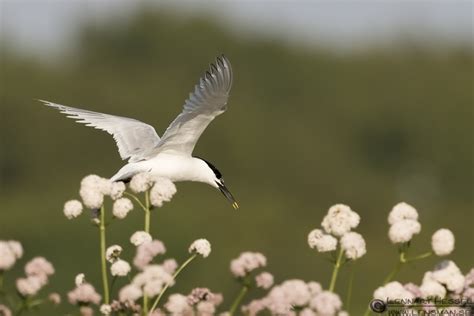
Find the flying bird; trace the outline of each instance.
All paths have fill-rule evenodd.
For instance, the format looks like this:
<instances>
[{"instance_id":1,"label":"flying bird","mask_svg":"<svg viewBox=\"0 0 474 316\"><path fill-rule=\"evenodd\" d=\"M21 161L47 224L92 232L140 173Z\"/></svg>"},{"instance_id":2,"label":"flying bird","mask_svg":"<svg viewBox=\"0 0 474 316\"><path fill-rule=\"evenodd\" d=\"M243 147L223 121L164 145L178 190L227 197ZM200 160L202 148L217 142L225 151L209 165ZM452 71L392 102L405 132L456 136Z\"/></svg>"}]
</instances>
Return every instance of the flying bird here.
<instances>
[{"instance_id":1,"label":"flying bird","mask_svg":"<svg viewBox=\"0 0 474 316\"><path fill-rule=\"evenodd\" d=\"M154 176L165 177L174 182L185 181L195 181L208 184L220 191L232 205L235 210L239 207L233 196L226 186L222 174L213 164L206 160L192 155L193 150L199 138L205 129L215 117L225 112L227 108L227 103L233 80L233 75L231 65L227 58L223 55L216 58L215 62L210 64L209 70L203 75L185 103L182 111L168 127L161 138L152 126L134 119L90 111L66 106L43 100L38 100L49 106L55 108L80 123L105 131L114 137L121 159L129 161L116 174L111 177L110 181L127 181L137 173L147 172Z\"/></svg>"}]
</instances>

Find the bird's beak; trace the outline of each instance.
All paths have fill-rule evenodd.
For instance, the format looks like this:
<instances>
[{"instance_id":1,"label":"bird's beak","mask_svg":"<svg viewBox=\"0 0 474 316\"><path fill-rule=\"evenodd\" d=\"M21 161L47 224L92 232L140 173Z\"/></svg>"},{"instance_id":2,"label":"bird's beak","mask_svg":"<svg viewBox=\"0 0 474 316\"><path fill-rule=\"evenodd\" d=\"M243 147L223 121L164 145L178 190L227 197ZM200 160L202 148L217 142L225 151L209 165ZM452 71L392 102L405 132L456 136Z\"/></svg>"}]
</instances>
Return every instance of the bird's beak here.
<instances>
[{"instance_id":1,"label":"bird's beak","mask_svg":"<svg viewBox=\"0 0 474 316\"><path fill-rule=\"evenodd\" d=\"M239 206L235 199L228 189L227 188L224 183L219 183L217 182L219 189L226 198L232 205L232 206L234 209L238 209L239 207Z\"/></svg>"}]
</instances>

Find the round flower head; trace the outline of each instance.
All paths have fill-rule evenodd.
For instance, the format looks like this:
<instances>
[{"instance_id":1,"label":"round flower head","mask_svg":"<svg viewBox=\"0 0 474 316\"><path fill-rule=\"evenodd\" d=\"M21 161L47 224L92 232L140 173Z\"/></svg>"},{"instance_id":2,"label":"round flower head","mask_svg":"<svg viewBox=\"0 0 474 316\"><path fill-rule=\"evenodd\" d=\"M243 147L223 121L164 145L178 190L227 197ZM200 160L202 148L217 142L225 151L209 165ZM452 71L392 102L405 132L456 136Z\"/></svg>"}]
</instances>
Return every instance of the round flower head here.
<instances>
[{"instance_id":1,"label":"round flower head","mask_svg":"<svg viewBox=\"0 0 474 316\"><path fill-rule=\"evenodd\" d=\"M159 177L155 179L155 183L153 187L150 192L150 201L152 205L158 207L162 207L164 202L169 202L173 196L177 191L176 187L172 181L166 178Z\"/></svg>"},{"instance_id":2,"label":"round flower head","mask_svg":"<svg viewBox=\"0 0 474 316\"><path fill-rule=\"evenodd\" d=\"M113 206L113 210L112 212L115 217L121 219L125 218L129 212L133 209L133 203L127 198L119 198L114 202Z\"/></svg>"},{"instance_id":3,"label":"round flower head","mask_svg":"<svg viewBox=\"0 0 474 316\"><path fill-rule=\"evenodd\" d=\"M165 284L170 283L172 286L174 280L172 275L165 270L161 265L147 265L143 271L143 272L137 274L134 278L132 282L135 285L143 289L144 293L148 296L152 297L158 295L162 289Z\"/></svg>"},{"instance_id":4,"label":"round flower head","mask_svg":"<svg viewBox=\"0 0 474 316\"><path fill-rule=\"evenodd\" d=\"M268 289L272 286L274 282L274 278L273 275L267 272L263 272L261 273L255 277L256 285L258 287L264 289Z\"/></svg>"},{"instance_id":5,"label":"round flower head","mask_svg":"<svg viewBox=\"0 0 474 316\"><path fill-rule=\"evenodd\" d=\"M91 284L87 283L83 283L68 293L68 299L70 303L74 305L79 304L87 304L92 303L97 305L100 303L101 297L95 290L95 289Z\"/></svg>"},{"instance_id":6,"label":"round flower head","mask_svg":"<svg viewBox=\"0 0 474 316\"><path fill-rule=\"evenodd\" d=\"M12 313L10 309L6 306L2 304L0 304L0 315L3 316L12 316Z\"/></svg>"},{"instance_id":7,"label":"round flower head","mask_svg":"<svg viewBox=\"0 0 474 316\"><path fill-rule=\"evenodd\" d=\"M93 209L97 209L101 207L103 203L104 194L108 195L111 192L112 184L108 179L102 178L96 175L89 175L84 178L81 182L80 195L83 201L84 205L88 208Z\"/></svg>"},{"instance_id":8,"label":"round flower head","mask_svg":"<svg viewBox=\"0 0 474 316\"><path fill-rule=\"evenodd\" d=\"M81 274L76 275L75 279L75 283L76 287L78 287L83 284L85 283L85 274L83 273L79 273Z\"/></svg>"},{"instance_id":9,"label":"round flower head","mask_svg":"<svg viewBox=\"0 0 474 316\"><path fill-rule=\"evenodd\" d=\"M16 286L19 293L24 296L33 296L37 294L39 290L43 287L44 283L44 281L39 277L34 276L30 276L26 278L20 278L16 280Z\"/></svg>"},{"instance_id":10,"label":"round flower head","mask_svg":"<svg viewBox=\"0 0 474 316\"><path fill-rule=\"evenodd\" d=\"M405 219L397 222L390 227L389 232L389 238L392 243L404 243L410 241L413 237L413 235L417 234L421 231L421 227L420 223L414 220L409 219Z\"/></svg>"},{"instance_id":11,"label":"round flower head","mask_svg":"<svg viewBox=\"0 0 474 316\"><path fill-rule=\"evenodd\" d=\"M408 220L413 220L417 221L418 219L418 213L416 209L410 205L404 202L401 202L394 206L389 214L388 219L389 224L392 225L400 221L410 219Z\"/></svg>"},{"instance_id":12,"label":"round flower head","mask_svg":"<svg viewBox=\"0 0 474 316\"><path fill-rule=\"evenodd\" d=\"M193 313L193 311L192 307L188 304L187 300L187 296L185 296L181 294L173 294L171 295L170 295L167 302L164 306L168 311L171 315L189 315Z\"/></svg>"},{"instance_id":13,"label":"round flower head","mask_svg":"<svg viewBox=\"0 0 474 316\"><path fill-rule=\"evenodd\" d=\"M20 259L23 255L23 248L20 242L14 240L10 240L6 242L8 243L7 244L10 248L14 255L16 259Z\"/></svg>"},{"instance_id":14,"label":"round flower head","mask_svg":"<svg viewBox=\"0 0 474 316\"><path fill-rule=\"evenodd\" d=\"M121 198L126 188L125 184L122 182L113 182L111 185L110 197L114 200L116 200L119 198Z\"/></svg>"},{"instance_id":15,"label":"round flower head","mask_svg":"<svg viewBox=\"0 0 474 316\"><path fill-rule=\"evenodd\" d=\"M143 295L141 288L137 286L134 284L130 284L125 286L119 291L119 300L122 302L133 302L142 297Z\"/></svg>"},{"instance_id":16,"label":"round flower head","mask_svg":"<svg viewBox=\"0 0 474 316\"><path fill-rule=\"evenodd\" d=\"M189 253L195 253L205 258L208 257L211 251L211 245L208 240L204 239L197 239L190 245L189 250L188 248Z\"/></svg>"},{"instance_id":17,"label":"round flower head","mask_svg":"<svg viewBox=\"0 0 474 316\"><path fill-rule=\"evenodd\" d=\"M453 234L450 230L446 229L440 229L433 234L431 243L433 251L436 255L441 256L449 255L454 249L455 241L454 235Z\"/></svg>"},{"instance_id":18,"label":"round flower head","mask_svg":"<svg viewBox=\"0 0 474 316\"><path fill-rule=\"evenodd\" d=\"M323 230L318 229L314 229L309 233L308 238L308 243L311 249L312 248L316 248L318 252L327 252L335 250L337 246L337 239L334 237L328 234L324 234Z\"/></svg>"},{"instance_id":19,"label":"round flower head","mask_svg":"<svg viewBox=\"0 0 474 316\"><path fill-rule=\"evenodd\" d=\"M316 312L315 312L310 308L304 308L304 309L300 311L299 316L317 316Z\"/></svg>"},{"instance_id":20,"label":"round flower head","mask_svg":"<svg viewBox=\"0 0 474 316\"><path fill-rule=\"evenodd\" d=\"M112 313L112 309L111 305L105 304L104 304L100 306L100 312L104 315L110 315Z\"/></svg>"},{"instance_id":21,"label":"round flower head","mask_svg":"<svg viewBox=\"0 0 474 316\"><path fill-rule=\"evenodd\" d=\"M57 293L50 293L48 296L48 300L54 305L59 305L61 302L61 296Z\"/></svg>"},{"instance_id":22,"label":"round flower head","mask_svg":"<svg viewBox=\"0 0 474 316\"><path fill-rule=\"evenodd\" d=\"M428 279L423 281L419 289L423 298L432 298L436 297L440 298L444 298L446 294L446 288L438 282Z\"/></svg>"},{"instance_id":23,"label":"round flower head","mask_svg":"<svg viewBox=\"0 0 474 316\"><path fill-rule=\"evenodd\" d=\"M321 224L325 231L335 236L339 237L350 231L353 228L357 227L360 221L360 217L358 214L351 210L349 206L341 204L338 204L331 207L328 211L328 214L324 218Z\"/></svg>"},{"instance_id":24,"label":"round flower head","mask_svg":"<svg viewBox=\"0 0 474 316\"><path fill-rule=\"evenodd\" d=\"M334 315L340 310L342 306L342 302L337 294L328 291L324 291L319 294L310 301L310 307L314 309L317 313L317 315Z\"/></svg>"},{"instance_id":25,"label":"round flower head","mask_svg":"<svg viewBox=\"0 0 474 316\"><path fill-rule=\"evenodd\" d=\"M130 182L129 186L132 191L136 193L139 193L147 191L151 186L152 184L152 180L150 174L146 172L142 172L133 176Z\"/></svg>"},{"instance_id":26,"label":"round flower head","mask_svg":"<svg viewBox=\"0 0 474 316\"><path fill-rule=\"evenodd\" d=\"M81 213L82 215L83 207L80 201L76 200L70 200L65 203L63 210L64 215L69 219L72 219L78 217Z\"/></svg>"},{"instance_id":27,"label":"round flower head","mask_svg":"<svg viewBox=\"0 0 474 316\"><path fill-rule=\"evenodd\" d=\"M111 266L111 272L112 276L125 276L130 272L131 268L130 264L124 260L118 259L118 260L114 262Z\"/></svg>"},{"instance_id":28,"label":"round flower head","mask_svg":"<svg viewBox=\"0 0 474 316\"><path fill-rule=\"evenodd\" d=\"M232 273L235 277L243 277L252 271L258 268L266 266L266 258L263 254L256 252L243 252L237 259L233 259L230 265L230 269Z\"/></svg>"},{"instance_id":29,"label":"round flower head","mask_svg":"<svg viewBox=\"0 0 474 316\"><path fill-rule=\"evenodd\" d=\"M119 257L122 251L122 247L118 245L113 245L109 247L108 247L106 251L106 260L110 262L111 263L115 262Z\"/></svg>"},{"instance_id":30,"label":"round flower head","mask_svg":"<svg viewBox=\"0 0 474 316\"><path fill-rule=\"evenodd\" d=\"M253 300L249 303L241 308L242 311L244 315L255 316L266 308L265 299L256 299L258 300Z\"/></svg>"},{"instance_id":31,"label":"round flower head","mask_svg":"<svg viewBox=\"0 0 474 316\"><path fill-rule=\"evenodd\" d=\"M432 279L446 286L446 288L450 291L458 293L462 291L464 287L465 279L464 275L461 272L457 265L452 261L447 260L438 264L434 270L431 275Z\"/></svg>"},{"instance_id":32,"label":"round flower head","mask_svg":"<svg viewBox=\"0 0 474 316\"><path fill-rule=\"evenodd\" d=\"M25 265L25 273L29 276L42 276L46 277L52 275L55 271L53 265L43 257L36 257L31 260Z\"/></svg>"},{"instance_id":33,"label":"round flower head","mask_svg":"<svg viewBox=\"0 0 474 316\"><path fill-rule=\"evenodd\" d=\"M152 261L154 257L160 254L164 254L166 251L164 244L159 240L152 240L154 241L144 243L138 246L135 257L133 262L136 267L141 270L146 266Z\"/></svg>"},{"instance_id":34,"label":"round flower head","mask_svg":"<svg viewBox=\"0 0 474 316\"><path fill-rule=\"evenodd\" d=\"M163 268L167 273L172 274L175 272L178 266L178 265L175 259L166 259L162 264Z\"/></svg>"},{"instance_id":35,"label":"round flower head","mask_svg":"<svg viewBox=\"0 0 474 316\"><path fill-rule=\"evenodd\" d=\"M342 236L341 241L341 247L345 252L345 256L349 259L354 260L359 258L363 256L366 252L366 245L365 241L361 235L355 232L348 232Z\"/></svg>"},{"instance_id":36,"label":"round flower head","mask_svg":"<svg viewBox=\"0 0 474 316\"><path fill-rule=\"evenodd\" d=\"M80 316L94 316L94 311L92 307L88 306L81 306L79 310Z\"/></svg>"},{"instance_id":37,"label":"round flower head","mask_svg":"<svg viewBox=\"0 0 474 316\"><path fill-rule=\"evenodd\" d=\"M396 299L412 299L415 297L412 293L405 289L401 283L394 281L390 282L383 286L376 289L373 295L374 299L379 299L384 301Z\"/></svg>"},{"instance_id":38,"label":"round flower head","mask_svg":"<svg viewBox=\"0 0 474 316\"><path fill-rule=\"evenodd\" d=\"M144 231L137 231L131 236L130 241L130 242L136 246L138 246L146 242L151 242L152 240L152 238L150 234Z\"/></svg>"},{"instance_id":39,"label":"round flower head","mask_svg":"<svg viewBox=\"0 0 474 316\"><path fill-rule=\"evenodd\" d=\"M11 247L10 247L9 243L4 241L0 241L0 271L10 270L9 269L15 264L17 257L15 253Z\"/></svg>"}]
</instances>

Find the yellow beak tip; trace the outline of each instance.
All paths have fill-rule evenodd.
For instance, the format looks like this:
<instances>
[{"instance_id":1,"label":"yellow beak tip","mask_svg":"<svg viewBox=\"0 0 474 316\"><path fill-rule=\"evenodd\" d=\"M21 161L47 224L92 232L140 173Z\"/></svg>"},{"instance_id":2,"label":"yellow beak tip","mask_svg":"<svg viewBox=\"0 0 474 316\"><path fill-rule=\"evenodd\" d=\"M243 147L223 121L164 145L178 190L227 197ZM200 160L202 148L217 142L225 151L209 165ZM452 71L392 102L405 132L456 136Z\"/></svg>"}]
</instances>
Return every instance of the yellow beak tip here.
<instances>
[{"instance_id":1,"label":"yellow beak tip","mask_svg":"<svg viewBox=\"0 0 474 316\"><path fill-rule=\"evenodd\" d=\"M239 206L237 202L234 202L232 205L235 210L239 208Z\"/></svg>"}]
</instances>

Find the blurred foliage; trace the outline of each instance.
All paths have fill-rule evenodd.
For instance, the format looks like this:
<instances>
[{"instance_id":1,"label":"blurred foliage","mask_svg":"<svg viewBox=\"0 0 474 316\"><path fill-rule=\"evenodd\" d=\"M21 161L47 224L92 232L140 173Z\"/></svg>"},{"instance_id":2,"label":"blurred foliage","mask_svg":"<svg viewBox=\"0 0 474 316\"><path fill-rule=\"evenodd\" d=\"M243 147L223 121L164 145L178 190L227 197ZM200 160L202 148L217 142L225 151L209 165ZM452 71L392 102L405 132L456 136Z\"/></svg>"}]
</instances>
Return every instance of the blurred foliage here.
<instances>
[{"instance_id":1,"label":"blurred foliage","mask_svg":"<svg viewBox=\"0 0 474 316\"><path fill-rule=\"evenodd\" d=\"M100 289L97 233L85 216L75 221L67 221L62 214L62 202L77 197L80 179L91 172L110 177L122 164L111 137L105 133L78 125L36 102L37 98L102 112L137 118L156 126L159 135L180 111L184 100L209 62L224 52L232 63L235 75L228 111L210 125L194 152L218 165L241 207L236 213L214 189L202 184L180 183L174 201L153 213L152 228L155 236L165 242L171 256L183 261L190 241L202 237L209 238L214 248L209 259L197 261L180 279L173 291L189 292L194 286L205 286L224 293L227 306L239 290L229 273L229 260L245 250L261 251L269 257L268 270L275 273L277 283L289 277L319 281L327 287L331 266L324 257L310 250L306 243L306 234L318 225L330 205L345 202L361 215L362 221L358 229L367 239L368 254L355 264L355 291L351 310L357 315L364 309L372 293L395 263L397 251L388 241L386 216L393 205L400 201L411 203L419 209L423 230L414 243L414 253L429 249L431 234L439 227L451 228L457 237L457 248L452 257L464 272L472 266L473 180L473 53L471 47L427 47L398 43L395 49L373 47L358 53L336 54L327 50L292 47L264 38L246 38L228 32L209 18L183 18L145 8L128 19L103 23L88 23L71 42L74 54L48 63L9 49L6 42L2 42L0 152L1 184L0 238L22 240L27 254L6 281L12 283L13 277L21 274L22 264L34 255L44 255L56 265L57 273L51 283L53 288L63 293L72 288L74 275L82 271ZM109 242L127 245L129 260L134 255L127 239L142 222L142 214L138 210L129 218L110 227ZM399 280L420 282L423 273L440 259L431 259L402 271ZM344 271L336 288L345 297L348 273ZM64 305L57 313L71 310L71 306Z\"/></svg>"}]
</instances>

